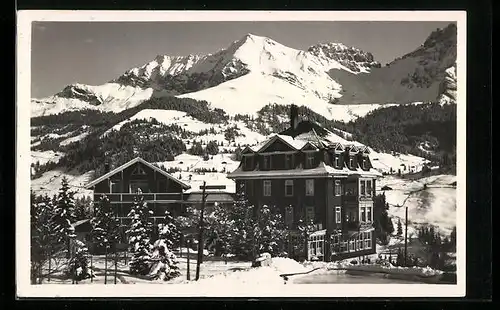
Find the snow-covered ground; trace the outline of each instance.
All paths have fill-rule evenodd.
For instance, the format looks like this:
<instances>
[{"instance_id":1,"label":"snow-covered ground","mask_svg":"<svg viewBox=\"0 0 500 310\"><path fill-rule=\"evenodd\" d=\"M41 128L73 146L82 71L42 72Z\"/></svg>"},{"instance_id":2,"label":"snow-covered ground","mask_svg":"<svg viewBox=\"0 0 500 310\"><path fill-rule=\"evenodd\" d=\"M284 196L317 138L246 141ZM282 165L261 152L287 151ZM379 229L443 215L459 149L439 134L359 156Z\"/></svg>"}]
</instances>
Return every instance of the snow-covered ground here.
<instances>
[{"instance_id":1,"label":"snow-covered ground","mask_svg":"<svg viewBox=\"0 0 500 310\"><path fill-rule=\"evenodd\" d=\"M64 140L60 142L60 146L64 146L69 144L74 143L79 141L85 137L90 133L88 132L84 132L80 134L69 138Z\"/></svg>"},{"instance_id":2,"label":"snow-covered ground","mask_svg":"<svg viewBox=\"0 0 500 310\"><path fill-rule=\"evenodd\" d=\"M408 207L408 215L409 221L408 234L416 235L415 226L423 224L430 224L435 226L443 233L448 235L456 224L456 187L451 184L456 181L456 176L452 175L436 175L416 180L411 180L388 176L380 180L377 185L377 190L380 194L382 187L387 186L393 189L385 191L386 200L390 206L388 212L393 220L394 227L397 228L397 223L400 219L404 231L405 207ZM396 207L396 205L403 205L404 202L404 207Z\"/></svg>"},{"instance_id":3,"label":"snow-covered ground","mask_svg":"<svg viewBox=\"0 0 500 310\"><path fill-rule=\"evenodd\" d=\"M70 173L55 169L44 173L41 177L31 180L31 189L38 195L47 195L51 196L58 193L59 189L61 186L62 178L66 175L71 190L76 192L78 194L75 196L92 196L92 190L84 189L83 186L90 182L93 171L82 174L77 173L79 172L73 171Z\"/></svg>"},{"instance_id":4,"label":"snow-covered ground","mask_svg":"<svg viewBox=\"0 0 500 310\"><path fill-rule=\"evenodd\" d=\"M382 172L390 173L391 169L394 174L398 173L398 170L401 170L401 173L416 172L421 171L425 164L430 162L424 158L409 154L401 154L379 153L370 148L370 156L371 162L374 168Z\"/></svg>"},{"instance_id":5,"label":"snow-covered ground","mask_svg":"<svg viewBox=\"0 0 500 310\"><path fill-rule=\"evenodd\" d=\"M48 162L56 162L65 154L61 152L56 152L49 150L51 151L31 151L31 159L33 164L37 163L38 161L40 165L42 165Z\"/></svg>"}]
</instances>

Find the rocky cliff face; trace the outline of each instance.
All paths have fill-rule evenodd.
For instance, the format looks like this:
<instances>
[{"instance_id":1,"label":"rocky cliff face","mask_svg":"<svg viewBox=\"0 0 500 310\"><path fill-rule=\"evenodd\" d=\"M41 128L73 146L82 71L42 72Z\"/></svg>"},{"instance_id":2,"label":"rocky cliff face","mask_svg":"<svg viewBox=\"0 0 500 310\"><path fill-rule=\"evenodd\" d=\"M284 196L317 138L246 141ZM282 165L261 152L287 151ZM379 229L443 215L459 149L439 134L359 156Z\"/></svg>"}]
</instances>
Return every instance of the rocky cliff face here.
<instances>
[{"instance_id":1,"label":"rocky cliff face","mask_svg":"<svg viewBox=\"0 0 500 310\"><path fill-rule=\"evenodd\" d=\"M308 50L308 52L318 57L325 57L338 62L352 71L356 73L363 72L368 72L370 68L380 68L381 64L374 60L373 54L366 52L354 47L349 47L339 43L324 43L311 46Z\"/></svg>"}]
</instances>

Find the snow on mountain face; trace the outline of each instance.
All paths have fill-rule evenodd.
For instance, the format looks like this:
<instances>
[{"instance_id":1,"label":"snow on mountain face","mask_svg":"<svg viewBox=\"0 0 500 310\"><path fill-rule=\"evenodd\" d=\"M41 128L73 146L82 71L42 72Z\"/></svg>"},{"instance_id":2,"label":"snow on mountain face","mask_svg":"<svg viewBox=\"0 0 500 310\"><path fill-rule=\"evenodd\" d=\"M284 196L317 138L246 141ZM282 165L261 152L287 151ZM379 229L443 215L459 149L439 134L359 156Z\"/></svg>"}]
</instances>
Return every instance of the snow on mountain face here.
<instances>
[{"instance_id":1,"label":"snow on mountain face","mask_svg":"<svg viewBox=\"0 0 500 310\"><path fill-rule=\"evenodd\" d=\"M31 117L53 114L57 114L66 111L88 109L95 109L105 111L119 112L133 107L150 98L153 92L151 88L146 89L122 85L115 83L108 83L98 86L93 86L78 84L69 85L61 92L53 96L42 99L32 99L31 112Z\"/></svg>"},{"instance_id":2,"label":"snow on mountain face","mask_svg":"<svg viewBox=\"0 0 500 310\"><path fill-rule=\"evenodd\" d=\"M375 67L368 73L362 73L354 75L342 70L330 70L330 76L343 86L343 93L338 102L344 104L384 103L392 103L401 104L419 101L433 101L440 100L441 96L449 91L447 87L456 88L456 75L451 75L446 71L452 67L456 66L456 46L457 42L456 25L451 24L444 29L439 29L432 33L422 45L414 51L403 56L380 68Z\"/></svg>"},{"instance_id":3,"label":"snow on mountain face","mask_svg":"<svg viewBox=\"0 0 500 310\"><path fill-rule=\"evenodd\" d=\"M249 34L214 54L179 56L158 56L152 61L138 68L132 68L116 79L101 86L92 86L77 84L71 85L52 97L32 101L33 110L32 116L57 113L65 110L90 108L117 112L134 106L154 96L172 95L208 101L215 108L222 108L229 114L252 114L268 103L288 104L293 103L306 106L328 118L349 121L387 103L405 103L440 100L454 101L453 84L456 89L456 75L448 74L446 70L454 66L456 59L456 25L450 26L432 33L421 47L384 67L374 60L372 54L338 43L325 43L312 46L306 51L293 49L268 38ZM335 103L361 106L340 106ZM370 108L363 107L364 104L370 104Z\"/></svg>"},{"instance_id":4,"label":"snow on mountain face","mask_svg":"<svg viewBox=\"0 0 500 310\"><path fill-rule=\"evenodd\" d=\"M381 66L379 62L374 61L373 54L365 52L353 47L348 47L339 43L324 43L316 45L310 47L307 51L320 58L324 58L337 61L350 70L354 72L363 72L367 73L370 72L370 68L380 68Z\"/></svg>"}]
</instances>

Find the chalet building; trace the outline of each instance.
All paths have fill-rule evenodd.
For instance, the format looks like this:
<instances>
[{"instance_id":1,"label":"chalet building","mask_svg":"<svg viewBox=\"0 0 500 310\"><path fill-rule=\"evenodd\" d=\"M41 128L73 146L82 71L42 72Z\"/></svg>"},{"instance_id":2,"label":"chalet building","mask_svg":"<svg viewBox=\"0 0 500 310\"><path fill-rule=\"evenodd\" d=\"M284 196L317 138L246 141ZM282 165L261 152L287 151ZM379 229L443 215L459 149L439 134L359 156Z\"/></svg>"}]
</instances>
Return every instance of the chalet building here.
<instances>
[{"instance_id":1,"label":"chalet building","mask_svg":"<svg viewBox=\"0 0 500 310\"><path fill-rule=\"evenodd\" d=\"M242 160L239 167L227 176L235 180L237 189L243 189L248 200L253 204L259 206L265 205L279 207L289 228L293 230L300 218L316 224L317 231L310 235L308 242L308 258L329 261L371 254L375 253L375 240L373 224L373 201L376 179L382 175L372 167L369 157L369 149L361 144L344 140L315 122L306 120L298 122L298 108L292 105L290 128L253 147L246 147L242 152Z\"/></svg>"},{"instance_id":2,"label":"chalet building","mask_svg":"<svg viewBox=\"0 0 500 310\"><path fill-rule=\"evenodd\" d=\"M189 190L191 186L179 180L170 174L139 157L134 159L106 173L102 176L89 183L85 187L94 191L93 195L94 201L98 201L102 195L106 195L109 199L115 210L117 216L120 220L122 225L127 225L130 220L127 216L131 209L135 198L139 192L143 198L148 204L153 212L152 218L154 226L162 221L167 210L171 212L173 216L180 215L184 210L185 199L188 198L184 191Z\"/></svg>"},{"instance_id":3,"label":"chalet building","mask_svg":"<svg viewBox=\"0 0 500 310\"><path fill-rule=\"evenodd\" d=\"M96 202L104 195L108 196L122 227L122 234L125 238L125 227L130 224L129 213L138 191L153 212L152 217L153 226L152 239L157 235L157 225L163 222L167 209L174 217L184 214L187 206L199 208L202 202L202 188L195 189L156 166L138 157L108 172L84 186L93 190L93 198ZM233 194L226 191L226 186L216 185L211 185L206 192L205 203L208 212L217 204L224 205L231 205L234 201ZM184 233L194 233L196 228L195 227Z\"/></svg>"}]
</instances>

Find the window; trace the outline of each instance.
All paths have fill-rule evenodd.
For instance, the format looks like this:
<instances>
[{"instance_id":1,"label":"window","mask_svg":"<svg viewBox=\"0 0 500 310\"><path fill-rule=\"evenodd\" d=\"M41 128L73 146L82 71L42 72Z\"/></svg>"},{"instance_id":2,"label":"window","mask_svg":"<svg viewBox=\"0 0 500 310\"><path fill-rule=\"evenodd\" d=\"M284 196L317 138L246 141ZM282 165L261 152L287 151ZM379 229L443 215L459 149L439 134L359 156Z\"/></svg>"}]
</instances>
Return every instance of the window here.
<instances>
[{"instance_id":1,"label":"window","mask_svg":"<svg viewBox=\"0 0 500 310\"><path fill-rule=\"evenodd\" d=\"M306 182L306 196L314 196L314 179L307 179Z\"/></svg>"},{"instance_id":2,"label":"window","mask_svg":"<svg viewBox=\"0 0 500 310\"><path fill-rule=\"evenodd\" d=\"M360 180L360 187L361 185L360 194L361 196L365 196L365 192L366 190L365 186L365 182L364 180Z\"/></svg>"},{"instance_id":3,"label":"window","mask_svg":"<svg viewBox=\"0 0 500 310\"><path fill-rule=\"evenodd\" d=\"M354 251L355 242L354 240L350 240L349 243L349 251Z\"/></svg>"},{"instance_id":4,"label":"window","mask_svg":"<svg viewBox=\"0 0 500 310\"><path fill-rule=\"evenodd\" d=\"M263 158L263 169L265 170L269 170L271 167L271 157L268 155L264 155Z\"/></svg>"},{"instance_id":5,"label":"window","mask_svg":"<svg viewBox=\"0 0 500 310\"><path fill-rule=\"evenodd\" d=\"M244 168L245 170L249 170L253 169L253 156L244 156Z\"/></svg>"},{"instance_id":6,"label":"window","mask_svg":"<svg viewBox=\"0 0 500 310\"><path fill-rule=\"evenodd\" d=\"M149 188L148 183L146 180L131 180L129 186L130 193L138 193L136 192L140 189L142 193L146 193L149 192Z\"/></svg>"},{"instance_id":7,"label":"window","mask_svg":"<svg viewBox=\"0 0 500 310\"><path fill-rule=\"evenodd\" d=\"M340 168L340 155L336 154L338 155L335 155L334 163L334 167L336 168Z\"/></svg>"},{"instance_id":8,"label":"window","mask_svg":"<svg viewBox=\"0 0 500 310\"><path fill-rule=\"evenodd\" d=\"M293 169L293 154L286 154L285 157L285 169Z\"/></svg>"},{"instance_id":9,"label":"window","mask_svg":"<svg viewBox=\"0 0 500 310\"><path fill-rule=\"evenodd\" d=\"M335 196L340 196L342 193L341 181L339 180L335 180L335 186L334 190Z\"/></svg>"},{"instance_id":10,"label":"window","mask_svg":"<svg viewBox=\"0 0 500 310\"><path fill-rule=\"evenodd\" d=\"M367 169L367 160L368 159L364 158L363 157L362 164L363 169Z\"/></svg>"},{"instance_id":11,"label":"window","mask_svg":"<svg viewBox=\"0 0 500 310\"><path fill-rule=\"evenodd\" d=\"M285 180L285 196L289 196L287 197L293 196L293 180Z\"/></svg>"},{"instance_id":12,"label":"window","mask_svg":"<svg viewBox=\"0 0 500 310\"><path fill-rule=\"evenodd\" d=\"M263 183L263 192L264 196L271 196L271 181L269 180L264 180Z\"/></svg>"},{"instance_id":13,"label":"window","mask_svg":"<svg viewBox=\"0 0 500 310\"><path fill-rule=\"evenodd\" d=\"M372 184L371 180L367 180L366 183L366 194L367 196L371 196L372 188Z\"/></svg>"},{"instance_id":14,"label":"window","mask_svg":"<svg viewBox=\"0 0 500 310\"><path fill-rule=\"evenodd\" d=\"M358 235L357 240L357 247L360 251L361 250L365 247L363 246L364 244L363 239L363 235L362 233Z\"/></svg>"},{"instance_id":15,"label":"window","mask_svg":"<svg viewBox=\"0 0 500 310\"><path fill-rule=\"evenodd\" d=\"M373 221L372 214L372 207L370 206L371 207L366 207L366 213L367 211L366 217L366 221L371 222Z\"/></svg>"},{"instance_id":16,"label":"window","mask_svg":"<svg viewBox=\"0 0 500 310\"><path fill-rule=\"evenodd\" d=\"M360 210L360 220L361 222L365 222L366 221L365 208L366 207L361 207Z\"/></svg>"},{"instance_id":17,"label":"window","mask_svg":"<svg viewBox=\"0 0 500 310\"><path fill-rule=\"evenodd\" d=\"M309 223L314 222L315 218L315 210L314 206L307 206L305 210L306 210L306 222Z\"/></svg>"},{"instance_id":18,"label":"window","mask_svg":"<svg viewBox=\"0 0 500 310\"><path fill-rule=\"evenodd\" d=\"M139 165L138 164L134 170L133 169L132 175L146 175L146 173L143 168Z\"/></svg>"},{"instance_id":19,"label":"window","mask_svg":"<svg viewBox=\"0 0 500 310\"><path fill-rule=\"evenodd\" d=\"M310 152L309 152L307 153L306 154L306 168L312 168L314 165L314 153Z\"/></svg>"},{"instance_id":20,"label":"window","mask_svg":"<svg viewBox=\"0 0 500 310\"><path fill-rule=\"evenodd\" d=\"M336 206L335 209L335 223L341 223L341 208L340 206Z\"/></svg>"},{"instance_id":21,"label":"window","mask_svg":"<svg viewBox=\"0 0 500 310\"><path fill-rule=\"evenodd\" d=\"M354 168L354 160L351 156L349 159L349 168L352 169Z\"/></svg>"},{"instance_id":22,"label":"window","mask_svg":"<svg viewBox=\"0 0 500 310\"><path fill-rule=\"evenodd\" d=\"M366 249L370 249L372 247L371 242L371 232L365 232L364 235L364 244L365 242L364 247Z\"/></svg>"}]
</instances>

